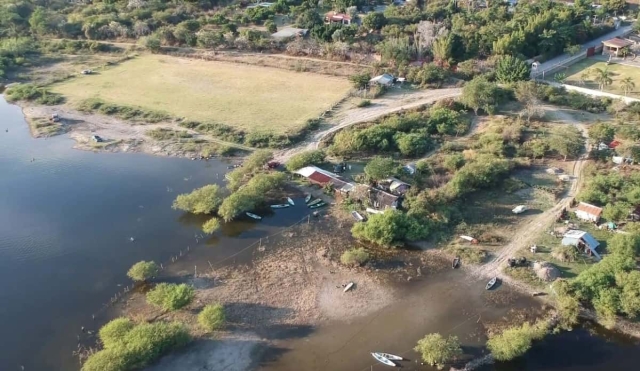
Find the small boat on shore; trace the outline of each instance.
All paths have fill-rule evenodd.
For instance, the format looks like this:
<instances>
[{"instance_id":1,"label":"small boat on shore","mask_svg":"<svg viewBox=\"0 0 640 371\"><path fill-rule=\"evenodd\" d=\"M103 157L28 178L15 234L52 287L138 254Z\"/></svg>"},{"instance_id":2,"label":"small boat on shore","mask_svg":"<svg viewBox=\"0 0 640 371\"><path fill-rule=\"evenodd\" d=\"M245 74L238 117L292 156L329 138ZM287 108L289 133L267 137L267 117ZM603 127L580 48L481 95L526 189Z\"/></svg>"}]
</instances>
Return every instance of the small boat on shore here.
<instances>
[{"instance_id":1,"label":"small boat on shore","mask_svg":"<svg viewBox=\"0 0 640 371\"><path fill-rule=\"evenodd\" d=\"M380 353L376 353L374 352L370 354L378 361L384 364L389 366L396 367L397 365L393 362L385 357L381 356Z\"/></svg>"},{"instance_id":2,"label":"small boat on shore","mask_svg":"<svg viewBox=\"0 0 640 371\"><path fill-rule=\"evenodd\" d=\"M262 218L261 216L248 212L244 213L251 218L258 220L261 220Z\"/></svg>"},{"instance_id":3,"label":"small boat on shore","mask_svg":"<svg viewBox=\"0 0 640 371\"><path fill-rule=\"evenodd\" d=\"M309 200L310 202L312 196L310 195L312 194L308 194L305 198L305 203L309 203Z\"/></svg>"},{"instance_id":4,"label":"small boat on shore","mask_svg":"<svg viewBox=\"0 0 640 371\"><path fill-rule=\"evenodd\" d=\"M387 353L377 352L377 354L389 360L394 361L403 361L404 359L404 358L399 356Z\"/></svg>"},{"instance_id":5,"label":"small boat on shore","mask_svg":"<svg viewBox=\"0 0 640 371\"><path fill-rule=\"evenodd\" d=\"M289 197L287 197L287 200L290 205L293 206L295 205L294 201Z\"/></svg>"},{"instance_id":6,"label":"small boat on shore","mask_svg":"<svg viewBox=\"0 0 640 371\"><path fill-rule=\"evenodd\" d=\"M486 290L490 290L497 282L497 277L493 277L486 285Z\"/></svg>"},{"instance_id":7,"label":"small boat on shore","mask_svg":"<svg viewBox=\"0 0 640 371\"><path fill-rule=\"evenodd\" d=\"M461 257L457 256L453 259L452 266L452 268L455 269L459 267L460 263L460 258Z\"/></svg>"},{"instance_id":8,"label":"small boat on shore","mask_svg":"<svg viewBox=\"0 0 640 371\"><path fill-rule=\"evenodd\" d=\"M364 217L359 213L356 211L352 211L351 213L354 218L358 221L364 221Z\"/></svg>"},{"instance_id":9,"label":"small boat on shore","mask_svg":"<svg viewBox=\"0 0 640 371\"><path fill-rule=\"evenodd\" d=\"M308 204L309 207L314 205L320 202L322 202L322 199L316 199L314 200L309 203Z\"/></svg>"},{"instance_id":10,"label":"small boat on shore","mask_svg":"<svg viewBox=\"0 0 640 371\"><path fill-rule=\"evenodd\" d=\"M354 282L349 282L345 287L343 291L344 292L346 292L352 289L354 285Z\"/></svg>"},{"instance_id":11,"label":"small boat on shore","mask_svg":"<svg viewBox=\"0 0 640 371\"><path fill-rule=\"evenodd\" d=\"M319 202L321 203L317 203L308 207L311 209L313 209L321 207L326 205L326 203L324 202Z\"/></svg>"},{"instance_id":12,"label":"small boat on shore","mask_svg":"<svg viewBox=\"0 0 640 371\"><path fill-rule=\"evenodd\" d=\"M276 209L287 208L291 206L288 204L273 204L275 205L271 205L269 206L273 209Z\"/></svg>"}]
</instances>

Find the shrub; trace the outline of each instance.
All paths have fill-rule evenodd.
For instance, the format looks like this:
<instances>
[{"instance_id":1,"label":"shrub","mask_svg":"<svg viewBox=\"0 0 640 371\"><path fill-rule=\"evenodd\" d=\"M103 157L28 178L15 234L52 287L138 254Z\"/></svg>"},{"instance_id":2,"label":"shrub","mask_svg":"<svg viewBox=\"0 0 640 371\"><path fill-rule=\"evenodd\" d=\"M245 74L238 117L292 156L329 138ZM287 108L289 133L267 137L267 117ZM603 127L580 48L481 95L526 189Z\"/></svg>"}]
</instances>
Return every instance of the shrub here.
<instances>
[{"instance_id":1,"label":"shrub","mask_svg":"<svg viewBox=\"0 0 640 371\"><path fill-rule=\"evenodd\" d=\"M120 317L113 320L104 325L99 331L98 335L102 343L105 348L113 347L122 340L131 329L133 329L134 325L129 319L124 317Z\"/></svg>"},{"instance_id":2,"label":"shrub","mask_svg":"<svg viewBox=\"0 0 640 371\"><path fill-rule=\"evenodd\" d=\"M147 301L152 304L158 306L167 311L177 310L191 303L195 295L194 287L184 284L176 285L178 284L160 283L147 293Z\"/></svg>"},{"instance_id":3,"label":"shrub","mask_svg":"<svg viewBox=\"0 0 640 371\"><path fill-rule=\"evenodd\" d=\"M437 333L427 335L418 342L414 350L420 353L424 362L432 366L436 366L438 369L442 369L444 365L462 354L462 350L457 337L453 336L446 338Z\"/></svg>"},{"instance_id":4,"label":"shrub","mask_svg":"<svg viewBox=\"0 0 640 371\"><path fill-rule=\"evenodd\" d=\"M198 316L198 322L202 328L206 330L211 332L217 330L223 326L225 322L225 314L223 306L219 304L205 306Z\"/></svg>"},{"instance_id":5,"label":"shrub","mask_svg":"<svg viewBox=\"0 0 640 371\"><path fill-rule=\"evenodd\" d=\"M222 191L219 186L215 184L211 184L194 190L191 193L178 195L172 204L172 208L181 210L196 214L210 214L216 212L222 201Z\"/></svg>"},{"instance_id":6,"label":"shrub","mask_svg":"<svg viewBox=\"0 0 640 371\"><path fill-rule=\"evenodd\" d=\"M159 268L157 264L153 261L141 261L136 263L131 267L127 273L128 277L135 281L145 281L156 276L159 272Z\"/></svg>"},{"instance_id":7,"label":"shrub","mask_svg":"<svg viewBox=\"0 0 640 371\"><path fill-rule=\"evenodd\" d=\"M203 232L207 234L212 234L217 230L220 228L220 223L219 219L214 217L205 222L202 227Z\"/></svg>"},{"instance_id":8,"label":"shrub","mask_svg":"<svg viewBox=\"0 0 640 371\"><path fill-rule=\"evenodd\" d=\"M363 248L355 248L347 250L343 253L340 259L341 263L348 266L360 266L367 262L369 258L369 253Z\"/></svg>"},{"instance_id":9,"label":"shrub","mask_svg":"<svg viewBox=\"0 0 640 371\"><path fill-rule=\"evenodd\" d=\"M376 180L382 180L394 175L397 173L398 165L393 159L386 157L376 157L367 163L364 169L365 174L371 179Z\"/></svg>"},{"instance_id":10,"label":"shrub","mask_svg":"<svg viewBox=\"0 0 640 371\"><path fill-rule=\"evenodd\" d=\"M355 224L351 231L353 236L358 239L368 240L382 246L388 246L395 247L403 244L406 239L410 241L422 239L427 237L429 233L429 227L423 223L420 222L413 217L399 211L388 210L381 214L376 214L371 216L367 222Z\"/></svg>"},{"instance_id":11,"label":"shrub","mask_svg":"<svg viewBox=\"0 0 640 371\"><path fill-rule=\"evenodd\" d=\"M89 98L79 103L77 109L84 112L98 112L102 114L115 116L125 120L138 120L151 123L155 123L168 120L172 118L168 113L160 111L148 110L134 107L111 104L97 98Z\"/></svg>"},{"instance_id":12,"label":"shrub","mask_svg":"<svg viewBox=\"0 0 640 371\"><path fill-rule=\"evenodd\" d=\"M319 165L323 163L325 159L326 155L323 150L312 150L299 153L291 157L287 162L285 166L290 171L294 171L309 165Z\"/></svg>"},{"instance_id":13,"label":"shrub","mask_svg":"<svg viewBox=\"0 0 640 371\"><path fill-rule=\"evenodd\" d=\"M241 189L232 194L223 201L219 209L218 214L226 221L232 220L235 217L240 214L253 209L265 200L267 193L282 186L286 180L286 176L282 173L276 172L268 174L258 174L253 178Z\"/></svg>"},{"instance_id":14,"label":"shrub","mask_svg":"<svg viewBox=\"0 0 640 371\"><path fill-rule=\"evenodd\" d=\"M48 105L54 105L63 103L64 99L62 95L52 92L47 89L30 84L21 84L11 87L6 90L5 95L10 102L19 101L33 101L39 104Z\"/></svg>"},{"instance_id":15,"label":"shrub","mask_svg":"<svg viewBox=\"0 0 640 371\"><path fill-rule=\"evenodd\" d=\"M533 341L542 339L547 333L548 321L542 321L534 325L526 323L520 326L515 326L507 329L497 335L490 335L487 346L497 360L502 361L508 361L525 354L530 348Z\"/></svg>"},{"instance_id":16,"label":"shrub","mask_svg":"<svg viewBox=\"0 0 640 371\"><path fill-rule=\"evenodd\" d=\"M371 106L371 101L367 99L364 99L357 103L357 107L362 108Z\"/></svg>"}]
</instances>

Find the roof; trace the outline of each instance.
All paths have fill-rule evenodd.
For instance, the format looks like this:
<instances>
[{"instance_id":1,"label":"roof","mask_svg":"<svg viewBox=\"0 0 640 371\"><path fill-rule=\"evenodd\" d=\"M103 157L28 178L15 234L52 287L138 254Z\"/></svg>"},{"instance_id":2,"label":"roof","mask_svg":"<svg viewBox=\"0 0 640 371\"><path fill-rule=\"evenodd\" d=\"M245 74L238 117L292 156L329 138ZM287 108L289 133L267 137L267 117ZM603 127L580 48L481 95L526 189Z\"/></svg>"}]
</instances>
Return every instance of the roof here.
<instances>
[{"instance_id":1,"label":"roof","mask_svg":"<svg viewBox=\"0 0 640 371\"><path fill-rule=\"evenodd\" d=\"M326 18L331 20L334 21L351 20L351 17L347 14L342 13L338 13L334 11L330 12L329 11L326 15Z\"/></svg>"},{"instance_id":2,"label":"roof","mask_svg":"<svg viewBox=\"0 0 640 371\"><path fill-rule=\"evenodd\" d=\"M610 47L621 48L626 47L631 45L634 43L631 41L627 40L616 37L612 39L601 42L606 46Z\"/></svg>"},{"instance_id":3,"label":"roof","mask_svg":"<svg viewBox=\"0 0 640 371\"><path fill-rule=\"evenodd\" d=\"M371 81L368 82L372 82L384 85L389 84L393 82L394 78L392 75L388 74L385 73L385 74L377 76L369 80Z\"/></svg>"},{"instance_id":4,"label":"roof","mask_svg":"<svg viewBox=\"0 0 640 371\"><path fill-rule=\"evenodd\" d=\"M621 144L621 142L617 140L613 140L609 145L610 148L615 148Z\"/></svg>"},{"instance_id":5,"label":"roof","mask_svg":"<svg viewBox=\"0 0 640 371\"><path fill-rule=\"evenodd\" d=\"M563 245L565 239L577 240L581 239L585 241L588 246L592 249L595 250L600 244L596 239L587 232L579 230L570 230L564 234L563 239Z\"/></svg>"},{"instance_id":6,"label":"roof","mask_svg":"<svg viewBox=\"0 0 640 371\"><path fill-rule=\"evenodd\" d=\"M581 211L587 213L587 214L599 217L601 214L603 210L602 208L586 203L582 202L580 202L577 208L577 211Z\"/></svg>"},{"instance_id":7,"label":"roof","mask_svg":"<svg viewBox=\"0 0 640 371\"><path fill-rule=\"evenodd\" d=\"M314 166L308 166L295 171L295 173L321 184L325 184L332 183L336 189L343 191L351 191L355 185L346 181L340 177L332 173Z\"/></svg>"}]
</instances>

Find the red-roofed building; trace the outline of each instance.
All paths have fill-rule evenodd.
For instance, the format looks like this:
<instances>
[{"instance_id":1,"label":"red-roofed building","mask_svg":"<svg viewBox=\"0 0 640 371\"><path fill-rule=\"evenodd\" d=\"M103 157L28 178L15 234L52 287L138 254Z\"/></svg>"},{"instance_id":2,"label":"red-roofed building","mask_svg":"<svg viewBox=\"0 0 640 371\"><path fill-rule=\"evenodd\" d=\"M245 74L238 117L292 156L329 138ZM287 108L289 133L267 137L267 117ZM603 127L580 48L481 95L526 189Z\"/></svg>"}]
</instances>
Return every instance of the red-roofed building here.
<instances>
[{"instance_id":1,"label":"red-roofed building","mask_svg":"<svg viewBox=\"0 0 640 371\"><path fill-rule=\"evenodd\" d=\"M350 25L352 20L351 18L352 17L347 14L342 13L338 13L334 11L330 12L328 12L325 16L325 23L337 23L345 25Z\"/></svg>"},{"instance_id":2,"label":"red-roofed building","mask_svg":"<svg viewBox=\"0 0 640 371\"><path fill-rule=\"evenodd\" d=\"M609 148L614 149L621 144L622 144L621 142L617 140L613 140L609 145Z\"/></svg>"}]
</instances>

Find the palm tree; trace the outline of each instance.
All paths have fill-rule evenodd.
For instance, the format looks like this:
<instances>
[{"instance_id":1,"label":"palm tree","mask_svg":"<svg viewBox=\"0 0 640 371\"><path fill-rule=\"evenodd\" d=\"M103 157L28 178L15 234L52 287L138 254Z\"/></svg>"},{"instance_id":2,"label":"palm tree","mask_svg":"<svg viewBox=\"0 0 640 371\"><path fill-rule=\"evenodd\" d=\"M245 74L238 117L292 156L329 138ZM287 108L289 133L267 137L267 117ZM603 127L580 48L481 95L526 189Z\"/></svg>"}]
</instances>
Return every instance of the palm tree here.
<instances>
[{"instance_id":1,"label":"palm tree","mask_svg":"<svg viewBox=\"0 0 640 371\"><path fill-rule=\"evenodd\" d=\"M595 68L593 72L594 72L595 76L594 80L598 83L599 89L602 91L606 86L610 85L614 82L613 81L611 77L614 74L610 71L606 67L604 68Z\"/></svg>"},{"instance_id":2,"label":"palm tree","mask_svg":"<svg viewBox=\"0 0 640 371\"><path fill-rule=\"evenodd\" d=\"M631 77L626 77L620 81L622 88L625 94L625 96L629 94L635 87L635 83L632 79Z\"/></svg>"},{"instance_id":3,"label":"palm tree","mask_svg":"<svg viewBox=\"0 0 640 371\"><path fill-rule=\"evenodd\" d=\"M579 77L580 81L579 80L580 84L584 86L588 80L590 75L591 75L591 71L589 70L584 70L580 75Z\"/></svg>"}]
</instances>

